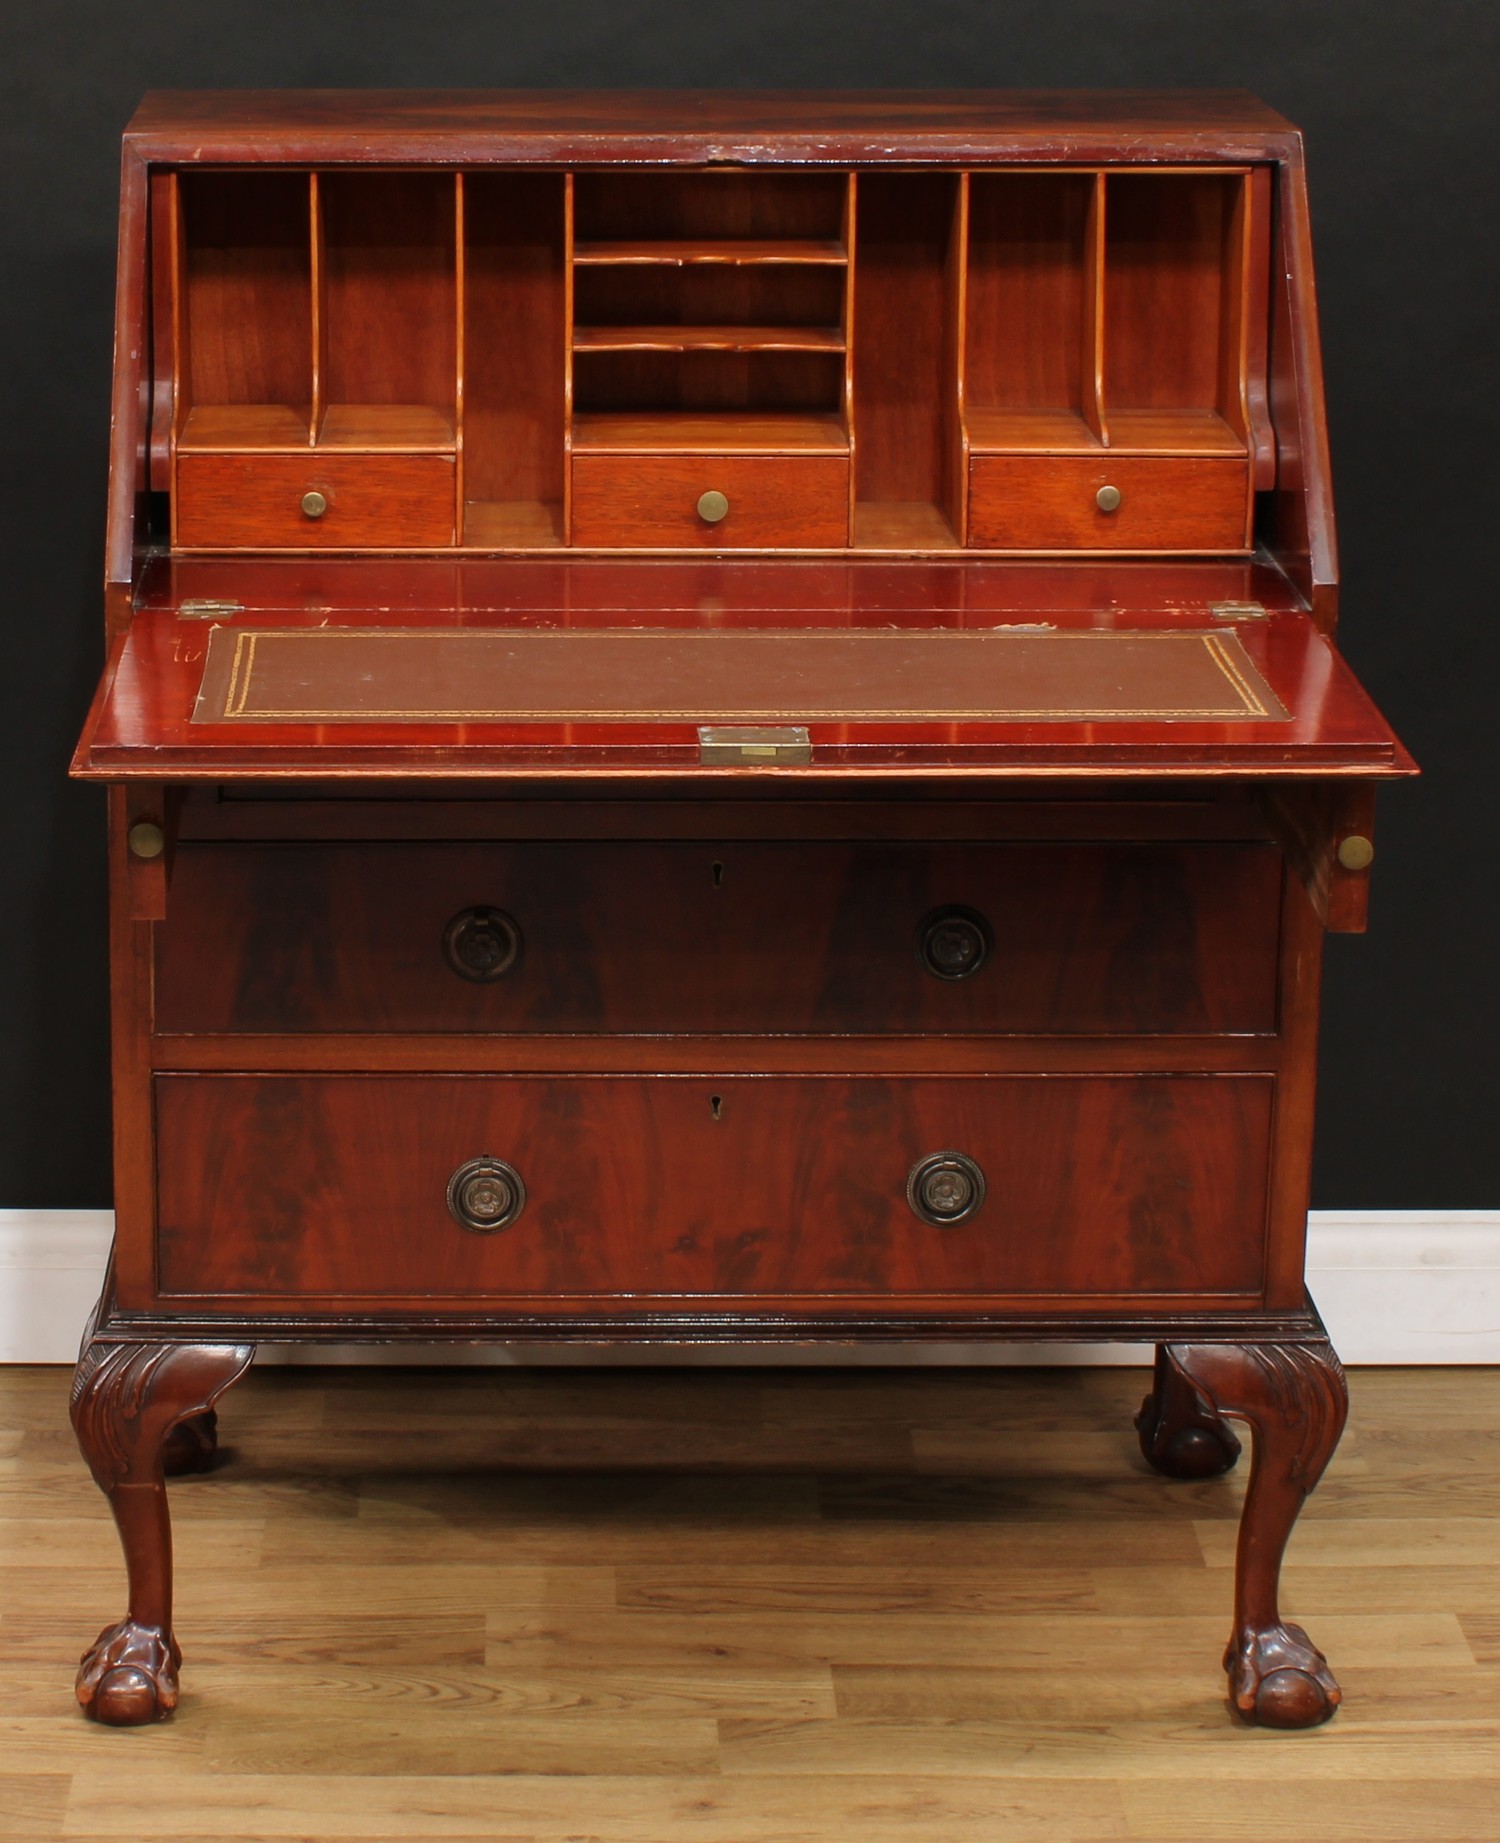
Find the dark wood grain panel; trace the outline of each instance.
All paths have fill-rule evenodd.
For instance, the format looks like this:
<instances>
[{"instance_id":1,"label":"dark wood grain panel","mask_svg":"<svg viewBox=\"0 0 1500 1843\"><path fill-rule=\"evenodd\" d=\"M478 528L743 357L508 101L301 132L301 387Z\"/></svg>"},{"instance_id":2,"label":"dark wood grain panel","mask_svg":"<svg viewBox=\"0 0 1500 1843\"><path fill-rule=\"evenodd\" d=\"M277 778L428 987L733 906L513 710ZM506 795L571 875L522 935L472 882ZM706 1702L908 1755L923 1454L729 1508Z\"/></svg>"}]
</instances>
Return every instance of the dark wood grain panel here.
<instances>
[{"instance_id":1,"label":"dark wood grain panel","mask_svg":"<svg viewBox=\"0 0 1500 1843\"><path fill-rule=\"evenodd\" d=\"M1162 458L1101 452L1085 456L1023 456L975 455L970 464L969 543L979 547L1023 550L1174 551L1227 552L1244 550L1249 542L1249 472L1245 459ZM1108 484L1117 488L1122 498L1114 512L1101 511L1095 495Z\"/></svg>"},{"instance_id":2,"label":"dark wood grain panel","mask_svg":"<svg viewBox=\"0 0 1500 1843\"><path fill-rule=\"evenodd\" d=\"M177 465L176 542L188 548L287 548L308 549L433 547L454 543L455 473L453 458L444 455L338 454L310 451L305 454L182 454ZM304 495L316 489L327 500L327 511L315 519L301 509Z\"/></svg>"},{"instance_id":3,"label":"dark wood grain panel","mask_svg":"<svg viewBox=\"0 0 1500 1843\"><path fill-rule=\"evenodd\" d=\"M551 1309L611 1296L638 1308L645 1300L878 1299L882 1310L928 1298L1112 1301L1177 1294L1257 1294L1262 1282L1272 1078L1249 1076L1015 1079L425 1079L165 1076L155 1082L160 1151L158 1251L163 1294L421 1303L546 1298ZM508 1160L525 1180L527 1204L510 1228L480 1235L457 1226L444 1202L450 1173L481 1154ZM908 1170L927 1153L951 1149L971 1155L986 1173L987 1199L968 1222L940 1227L919 1220L905 1199Z\"/></svg>"},{"instance_id":4,"label":"dark wood grain panel","mask_svg":"<svg viewBox=\"0 0 1500 1843\"><path fill-rule=\"evenodd\" d=\"M572 460L572 541L582 547L637 546L684 546L720 550L749 546L840 547L847 543L849 465L846 457L799 455L772 457L743 455L701 456L577 453ZM721 492L729 501L728 514L716 523L705 522L697 510L700 496L709 491Z\"/></svg>"},{"instance_id":5,"label":"dark wood grain panel","mask_svg":"<svg viewBox=\"0 0 1500 1843\"><path fill-rule=\"evenodd\" d=\"M1274 1030L1280 861L1273 847L1257 845L770 844L735 840L678 845L652 842L180 847L167 921L158 928L156 1022L161 1031L800 1032L1246 1033ZM459 977L442 955L443 930L455 914L479 904L506 912L523 941L515 966L489 984ZM955 904L981 915L994 938L989 960L964 980L936 978L918 958L923 920Z\"/></svg>"}]
</instances>

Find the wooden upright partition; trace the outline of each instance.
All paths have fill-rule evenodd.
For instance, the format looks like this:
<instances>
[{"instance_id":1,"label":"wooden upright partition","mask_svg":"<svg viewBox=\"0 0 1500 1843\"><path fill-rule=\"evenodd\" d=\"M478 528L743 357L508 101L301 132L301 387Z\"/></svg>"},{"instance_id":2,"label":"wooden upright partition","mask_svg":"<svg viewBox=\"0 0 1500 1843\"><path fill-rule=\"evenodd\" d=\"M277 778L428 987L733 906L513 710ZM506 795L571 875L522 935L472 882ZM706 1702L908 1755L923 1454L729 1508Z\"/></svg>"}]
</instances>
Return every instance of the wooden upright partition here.
<instances>
[{"instance_id":1,"label":"wooden upright partition","mask_svg":"<svg viewBox=\"0 0 1500 1843\"><path fill-rule=\"evenodd\" d=\"M1303 1279L1322 932L1365 925L1376 784L1413 766L1328 639L1336 581L1299 142L1290 126L1248 97L486 95L149 98L126 139L108 548L109 657L73 771L109 785L118 1219L114 1261L74 1382L74 1426L122 1529L130 1609L85 1655L78 1698L101 1721L150 1721L178 1700L164 1470L213 1457L215 1405L262 1340L744 1342L1127 1338L1159 1347L1140 1448L1158 1471L1204 1478L1236 1460L1226 1415L1256 1429L1227 1665L1233 1707L1272 1727L1326 1720L1340 1695L1321 1652L1275 1606L1279 1554L1343 1424L1343 1382Z\"/></svg>"}]
</instances>

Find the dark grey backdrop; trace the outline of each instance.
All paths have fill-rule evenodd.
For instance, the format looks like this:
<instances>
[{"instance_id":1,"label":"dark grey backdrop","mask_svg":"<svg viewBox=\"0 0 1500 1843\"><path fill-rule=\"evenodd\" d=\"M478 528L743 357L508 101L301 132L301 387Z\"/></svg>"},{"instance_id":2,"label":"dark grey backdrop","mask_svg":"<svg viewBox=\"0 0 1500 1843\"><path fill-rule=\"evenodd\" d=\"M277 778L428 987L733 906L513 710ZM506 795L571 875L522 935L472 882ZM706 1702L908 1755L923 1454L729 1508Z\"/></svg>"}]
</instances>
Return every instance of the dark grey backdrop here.
<instances>
[{"instance_id":1,"label":"dark grey backdrop","mask_svg":"<svg viewBox=\"0 0 1500 1843\"><path fill-rule=\"evenodd\" d=\"M1330 942L1316 1203L1331 1207L1500 1207L1494 903L1499 836L1494 711L1500 687L1493 535L1497 528L1496 82L1500 13L1493 0L1351 0L1323 7L1296 0L942 0L600 0L521 6L466 0L239 0L56 0L14 9L0 32L0 449L6 476L0 499L0 879L0 1207L99 1206L109 1201L102 794L65 783L64 767L98 667L117 137L140 92L154 86L1228 86L1252 87L1307 131L1345 587L1344 648L1427 771L1382 799L1372 935Z\"/></svg>"}]
</instances>

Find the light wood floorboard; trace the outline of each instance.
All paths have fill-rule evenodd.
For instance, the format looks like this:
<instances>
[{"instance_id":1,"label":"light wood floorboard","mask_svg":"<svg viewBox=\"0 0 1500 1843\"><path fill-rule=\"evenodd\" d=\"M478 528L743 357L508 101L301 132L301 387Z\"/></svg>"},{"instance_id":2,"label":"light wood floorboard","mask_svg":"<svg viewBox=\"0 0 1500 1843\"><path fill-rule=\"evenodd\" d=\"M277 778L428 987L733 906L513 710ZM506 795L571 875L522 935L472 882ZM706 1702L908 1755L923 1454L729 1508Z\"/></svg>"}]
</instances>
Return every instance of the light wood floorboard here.
<instances>
[{"instance_id":1,"label":"light wood floorboard","mask_svg":"<svg viewBox=\"0 0 1500 1843\"><path fill-rule=\"evenodd\" d=\"M1350 1432L1295 1536L1284 1578L1287 1609L1329 1652L1347 1699L1331 1727L1298 1736L1245 1730L1229 1718L1217 1659L1228 1629L1234 1540L1245 1476L1178 1485L1147 1472L1130 1429L1143 1371L255 1371L223 1404L221 1468L173 1486L185 1692L177 1719L152 1730L108 1731L84 1723L71 1702L72 1660L123 1604L123 1573L111 1524L67 1431L65 1370L0 1368L0 1839L254 1843L315 1837L350 1843L1108 1843L1495 1843L1500 1836L1500 1371L1356 1371Z\"/></svg>"}]
</instances>

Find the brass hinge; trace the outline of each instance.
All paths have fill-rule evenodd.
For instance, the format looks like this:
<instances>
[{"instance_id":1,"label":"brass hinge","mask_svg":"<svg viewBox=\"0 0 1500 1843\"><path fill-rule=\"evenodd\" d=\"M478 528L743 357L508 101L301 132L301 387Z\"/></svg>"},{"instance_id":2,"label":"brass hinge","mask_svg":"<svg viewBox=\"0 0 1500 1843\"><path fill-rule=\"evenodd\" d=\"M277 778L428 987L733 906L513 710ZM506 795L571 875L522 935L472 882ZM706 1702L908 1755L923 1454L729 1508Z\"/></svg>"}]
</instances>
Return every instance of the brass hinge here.
<instances>
[{"instance_id":1,"label":"brass hinge","mask_svg":"<svg viewBox=\"0 0 1500 1843\"><path fill-rule=\"evenodd\" d=\"M177 611L179 620L209 620L230 618L244 611L244 605L236 601L199 598L183 600Z\"/></svg>"},{"instance_id":2,"label":"brass hinge","mask_svg":"<svg viewBox=\"0 0 1500 1843\"><path fill-rule=\"evenodd\" d=\"M1214 619L1226 622L1260 620L1268 618L1265 606L1257 600L1226 600L1209 604L1209 612Z\"/></svg>"},{"instance_id":3,"label":"brass hinge","mask_svg":"<svg viewBox=\"0 0 1500 1843\"><path fill-rule=\"evenodd\" d=\"M805 765L811 763L812 753L808 729L799 725L780 728L699 726L700 765L739 765L762 766Z\"/></svg>"}]
</instances>

